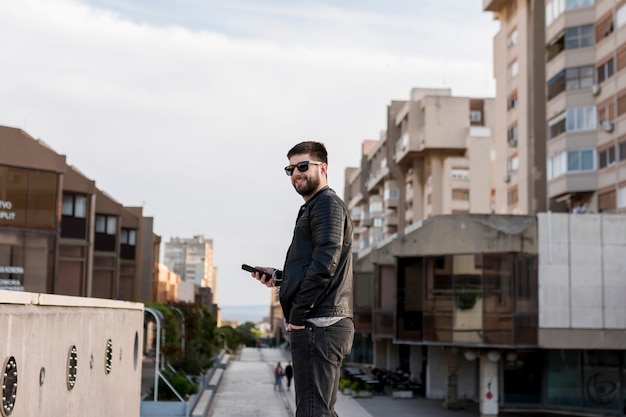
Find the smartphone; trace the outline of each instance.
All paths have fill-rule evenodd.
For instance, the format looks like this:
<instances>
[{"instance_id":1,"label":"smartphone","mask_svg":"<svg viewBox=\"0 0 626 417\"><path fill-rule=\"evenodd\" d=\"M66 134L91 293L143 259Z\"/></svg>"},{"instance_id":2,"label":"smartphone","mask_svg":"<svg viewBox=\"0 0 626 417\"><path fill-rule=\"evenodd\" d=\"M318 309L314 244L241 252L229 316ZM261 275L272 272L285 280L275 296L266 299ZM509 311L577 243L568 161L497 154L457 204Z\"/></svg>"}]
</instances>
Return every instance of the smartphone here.
<instances>
[{"instance_id":1,"label":"smartphone","mask_svg":"<svg viewBox=\"0 0 626 417\"><path fill-rule=\"evenodd\" d=\"M249 272L257 272L262 277L264 274L267 278L265 279L270 279L272 275L272 274L269 273L265 271L258 269L246 264L242 264L242 269Z\"/></svg>"}]
</instances>

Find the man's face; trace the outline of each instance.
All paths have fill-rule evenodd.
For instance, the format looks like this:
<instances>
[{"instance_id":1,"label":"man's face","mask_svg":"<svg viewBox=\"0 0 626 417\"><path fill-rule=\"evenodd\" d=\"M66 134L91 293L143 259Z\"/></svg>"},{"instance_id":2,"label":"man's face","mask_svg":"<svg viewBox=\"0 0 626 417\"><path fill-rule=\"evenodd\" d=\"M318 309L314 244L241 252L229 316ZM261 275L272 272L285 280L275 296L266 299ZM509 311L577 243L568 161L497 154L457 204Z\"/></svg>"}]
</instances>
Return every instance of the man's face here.
<instances>
[{"instance_id":1,"label":"man's face","mask_svg":"<svg viewBox=\"0 0 626 417\"><path fill-rule=\"evenodd\" d=\"M327 164L316 164L310 163L307 170L301 173L297 167L291 176L291 181L296 191L306 199L310 197L321 188L326 185L326 175ZM289 160L289 165L296 166L301 162L310 161L314 161L309 154L302 154L300 155L293 155Z\"/></svg>"}]
</instances>

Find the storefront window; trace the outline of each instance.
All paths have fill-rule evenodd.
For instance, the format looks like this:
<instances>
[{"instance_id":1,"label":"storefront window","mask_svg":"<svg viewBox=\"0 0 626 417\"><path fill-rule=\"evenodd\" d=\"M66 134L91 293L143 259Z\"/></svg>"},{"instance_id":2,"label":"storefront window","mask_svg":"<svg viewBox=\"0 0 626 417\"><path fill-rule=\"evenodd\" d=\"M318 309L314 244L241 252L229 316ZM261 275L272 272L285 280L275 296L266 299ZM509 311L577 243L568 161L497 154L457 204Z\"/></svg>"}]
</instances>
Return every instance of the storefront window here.
<instances>
[{"instance_id":1,"label":"storefront window","mask_svg":"<svg viewBox=\"0 0 626 417\"><path fill-rule=\"evenodd\" d=\"M536 351L510 351L503 355L504 360L503 365L504 403L509 404L541 404L542 375L542 357L540 352Z\"/></svg>"},{"instance_id":2,"label":"storefront window","mask_svg":"<svg viewBox=\"0 0 626 417\"><path fill-rule=\"evenodd\" d=\"M24 260L23 248L20 246L0 243L0 289L5 290L23 290Z\"/></svg>"},{"instance_id":3,"label":"storefront window","mask_svg":"<svg viewBox=\"0 0 626 417\"><path fill-rule=\"evenodd\" d=\"M46 172L16 168L0 167L0 225L15 227L26 227L44 229L57 229L57 215L58 173Z\"/></svg>"},{"instance_id":4,"label":"storefront window","mask_svg":"<svg viewBox=\"0 0 626 417\"><path fill-rule=\"evenodd\" d=\"M617 351L585 351L583 354L583 376L584 380L583 401L585 407L608 410L617 410L619 399L620 376L619 369L619 360Z\"/></svg>"},{"instance_id":5,"label":"storefront window","mask_svg":"<svg viewBox=\"0 0 626 417\"><path fill-rule=\"evenodd\" d=\"M581 390L582 392L580 373L581 375L579 351L569 350L552 350L548 352L547 363L547 403L554 406L577 407L581 407Z\"/></svg>"}]
</instances>

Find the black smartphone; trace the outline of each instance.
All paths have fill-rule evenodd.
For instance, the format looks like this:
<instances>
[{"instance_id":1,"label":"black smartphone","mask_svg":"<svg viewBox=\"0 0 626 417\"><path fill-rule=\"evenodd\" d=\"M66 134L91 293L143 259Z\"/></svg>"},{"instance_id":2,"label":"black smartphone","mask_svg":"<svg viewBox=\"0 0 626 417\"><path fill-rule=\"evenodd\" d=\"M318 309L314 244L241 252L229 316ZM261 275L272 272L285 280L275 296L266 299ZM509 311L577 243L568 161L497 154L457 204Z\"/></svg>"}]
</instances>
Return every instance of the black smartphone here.
<instances>
[{"instance_id":1,"label":"black smartphone","mask_svg":"<svg viewBox=\"0 0 626 417\"><path fill-rule=\"evenodd\" d=\"M268 278L265 279L270 279L272 275L272 274L269 273L265 271L258 269L246 264L242 264L242 269L249 272L255 272L259 273L261 277L264 275Z\"/></svg>"}]
</instances>

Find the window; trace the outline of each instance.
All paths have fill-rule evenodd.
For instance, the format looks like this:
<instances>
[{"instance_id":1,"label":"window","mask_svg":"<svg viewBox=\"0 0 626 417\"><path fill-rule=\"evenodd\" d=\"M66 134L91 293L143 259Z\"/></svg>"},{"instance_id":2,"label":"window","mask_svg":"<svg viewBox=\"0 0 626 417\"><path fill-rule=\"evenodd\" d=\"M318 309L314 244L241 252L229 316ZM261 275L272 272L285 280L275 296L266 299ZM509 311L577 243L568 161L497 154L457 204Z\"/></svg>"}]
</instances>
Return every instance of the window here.
<instances>
[{"instance_id":1,"label":"window","mask_svg":"<svg viewBox=\"0 0 626 417\"><path fill-rule=\"evenodd\" d=\"M626 114L626 92L623 91L618 94L617 103L617 115L620 116L624 114Z\"/></svg>"},{"instance_id":2,"label":"window","mask_svg":"<svg viewBox=\"0 0 626 417\"><path fill-rule=\"evenodd\" d=\"M565 70L566 84L566 90L574 90L593 86L594 79L594 75L593 73L594 69L592 65L588 66L569 68Z\"/></svg>"},{"instance_id":3,"label":"window","mask_svg":"<svg viewBox=\"0 0 626 417\"><path fill-rule=\"evenodd\" d=\"M565 30L565 49L573 49L587 47L591 46L595 43L594 36L594 28L592 24L586 25L567 28Z\"/></svg>"},{"instance_id":4,"label":"window","mask_svg":"<svg viewBox=\"0 0 626 417\"><path fill-rule=\"evenodd\" d=\"M597 79L599 83L600 83L614 75L614 60L615 59L611 58L609 60L602 64L597 68Z\"/></svg>"},{"instance_id":5,"label":"window","mask_svg":"<svg viewBox=\"0 0 626 417\"><path fill-rule=\"evenodd\" d=\"M507 78L510 79L514 78L518 73L519 71L519 65L517 60L516 60L512 62L507 69Z\"/></svg>"},{"instance_id":6,"label":"window","mask_svg":"<svg viewBox=\"0 0 626 417\"><path fill-rule=\"evenodd\" d=\"M132 246L136 246L136 236L137 230L135 229L122 228L120 234L120 243Z\"/></svg>"},{"instance_id":7,"label":"window","mask_svg":"<svg viewBox=\"0 0 626 417\"><path fill-rule=\"evenodd\" d=\"M519 187L515 186L507 190L507 202L509 206L517 205L518 201L518 188Z\"/></svg>"},{"instance_id":8,"label":"window","mask_svg":"<svg viewBox=\"0 0 626 417\"><path fill-rule=\"evenodd\" d=\"M87 199L85 195L71 194L63 194L62 203L62 215L69 216L80 218L86 218L86 211Z\"/></svg>"},{"instance_id":9,"label":"window","mask_svg":"<svg viewBox=\"0 0 626 417\"><path fill-rule=\"evenodd\" d=\"M612 190L607 191L598 194L598 208L599 212L602 212L610 210L614 210L617 206L616 196L616 192L613 188Z\"/></svg>"},{"instance_id":10,"label":"window","mask_svg":"<svg viewBox=\"0 0 626 417\"><path fill-rule=\"evenodd\" d=\"M451 175L452 179L457 180L469 180L469 170L467 169L456 168L451 170Z\"/></svg>"},{"instance_id":11,"label":"window","mask_svg":"<svg viewBox=\"0 0 626 417\"><path fill-rule=\"evenodd\" d=\"M626 206L626 186L622 186L618 191L618 203L617 201L618 208L625 208Z\"/></svg>"},{"instance_id":12,"label":"window","mask_svg":"<svg viewBox=\"0 0 626 417\"><path fill-rule=\"evenodd\" d=\"M558 115L552 119L548 121L548 127L549 139L556 137L566 131L566 116L565 112Z\"/></svg>"},{"instance_id":13,"label":"window","mask_svg":"<svg viewBox=\"0 0 626 417\"><path fill-rule=\"evenodd\" d=\"M507 134L507 141L510 146L513 147L517 146L518 138L518 128L517 124L515 124L508 129Z\"/></svg>"},{"instance_id":14,"label":"window","mask_svg":"<svg viewBox=\"0 0 626 417\"><path fill-rule=\"evenodd\" d=\"M519 167L519 158L517 155L513 156L507 160L507 172L509 173L517 171Z\"/></svg>"},{"instance_id":15,"label":"window","mask_svg":"<svg viewBox=\"0 0 626 417\"><path fill-rule=\"evenodd\" d=\"M609 99L604 101L597 104L597 111L598 121L601 123L606 120L610 121L615 118L615 111L614 96Z\"/></svg>"},{"instance_id":16,"label":"window","mask_svg":"<svg viewBox=\"0 0 626 417\"><path fill-rule=\"evenodd\" d=\"M591 6L593 5L595 0L548 0L546 3L546 12L545 14L546 26L548 26L564 12L564 11L579 8Z\"/></svg>"},{"instance_id":17,"label":"window","mask_svg":"<svg viewBox=\"0 0 626 417\"><path fill-rule=\"evenodd\" d=\"M553 157L548 160L547 175L549 180L556 178L562 175L566 172L566 153L561 153Z\"/></svg>"},{"instance_id":18,"label":"window","mask_svg":"<svg viewBox=\"0 0 626 417\"><path fill-rule=\"evenodd\" d=\"M595 151L592 149L582 149L559 153L551 158L547 162L547 172L548 180L556 178L566 173L575 173L595 170L594 160L595 156Z\"/></svg>"},{"instance_id":19,"label":"window","mask_svg":"<svg viewBox=\"0 0 626 417\"><path fill-rule=\"evenodd\" d=\"M509 35L507 38L507 47L511 47L517 44L518 42L518 30L516 29L514 29Z\"/></svg>"},{"instance_id":20,"label":"window","mask_svg":"<svg viewBox=\"0 0 626 417\"><path fill-rule=\"evenodd\" d=\"M117 220L116 216L104 215L96 215L95 230L97 233L101 233L109 235L116 235L116 230Z\"/></svg>"},{"instance_id":21,"label":"window","mask_svg":"<svg viewBox=\"0 0 626 417\"><path fill-rule=\"evenodd\" d=\"M613 16L610 11L603 16L595 22L595 37L598 42L607 37L614 31Z\"/></svg>"},{"instance_id":22,"label":"window","mask_svg":"<svg viewBox=\"0 0 626 417\"><path fill-rule=\"evenodd\" d=\"M619 155L619 160L622 161L626 160L626 140L622 140L618 145Z\"/></svg>"},{"instance_id":23,"label":"window","mask_svg":"<svg viewBox=\"0 0 626 417\"><path fill-rule=\"evenodd\" d=\"M615 18L615 24L617 28L621 27L622 26L626 23L626 4L624 4L616 11Z\"/></svg>"},{"instance_id":24,"label":"window","mask_svg":"<svg viewBox=\"0 0 626 417\"><path fill-rule=\"evenodd\" d=\"M601 151L598 151L598 155L599 169L614 165L616 162L616 146L612 146L608 148Z\"/></svg>"},{"instance_id":25,"label":"window","mask_svg":"<svg viewBox=\"0 0 626 417\"><path fill-rule=\"evenodd\" d=\"M373 201L371 202L370 203L370 208L369 206L370 213L381 212L383 211L383 205L382 201Z\"/></svg>"},{"instance_id":26,"label":"window","mask_svg":"<svg viewBox=\"0 0 626 417\"><path fill-rule=\"evenodd\" d=\"M511 110L517 107L518 105L518 95L517 91L515 91L508 97L507 104L507 110Z\"/></svg>"},{"instance_id":27,"label":"window","mask_svg":"<svg viewBox=\"0 0 626 417\"><path fill-rule=\"evenodd\" d=\"M594 66L584 66L578 67L568 68L558 73L549 80L547 84L548 95L548 99L551 99L555 97L565 90L574 90L591 87L594 82Z\"/></svg>"},{"instance_id":28,"label":"window","mask_svg":"<svg viewBox=\"0 0 626 417\"><path fill-rule=\"evenodd\" d=\"M468 201L469 199L469 190L461 189L453 189L452 192L452 200L459 201Z\"/></svg>"},{"instance_id":29,"label":"window","mask_svg":"<svg viewBox=\"0 0 626 417\"><path fill-rule=\"evenodd\" d=\"M565 48L565 37L564 33L560 33L562 34L546 46L547 54L546 58L548 62L549 62L561 53Z\"/></svg>"},{"instance_id":30,"label":"window","mask_svg":"<svg viewBox=\"0 0 626 417\"><path fill-rule=\"evenodd\" d=\"M584 131L595 130L597 126L596 110L595 106L568 108L566 111L566 131L569 132Z\"/></svg>"},{"instance_id":31,"label":"window","mask_svg":"<svg viewBox=\"0 0 626 417\"><path fill-rule=\"evenodd\" d=\"M399 197L399 189L395 188L386 188L384 191L384 198L385 200L394 199L398 199Z\"/></svg>"},{"instance_id":32,"label":"window","mask_svg":"<svg viewBox=\"0 0 626 417\"><path fill-rule=\"evenodd\" d=\"M481 111L473 110L474 111L470 111L470 121L473 122L481 122L482 120L482 113Z\"/></svg>"},{"instance_id":33,"label":"window","mask_svg":"<svg viewBox=\"0 0 626 417\"><path fill-rule=\"evenodd\" d=\"M549 100L557 96L565 90L565 70L562 70L549 80L547 83L548 98Z\"/></svg>"},{"instance_id":34,"label":"window","mask_svg":"<svg viewBox=\"0 0 626 417\"><path fill-rule=\"evenodd\" d=\"M568 173L594 170L594 151L591 149L586 149L582 150L567 151L567 169Z\"/></svg>"}]
</instances>

